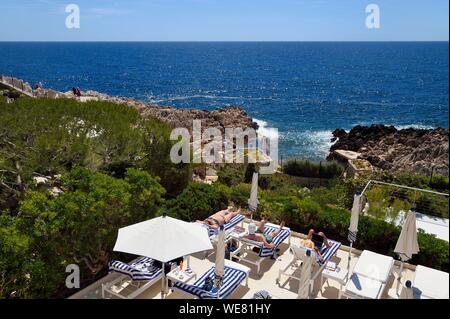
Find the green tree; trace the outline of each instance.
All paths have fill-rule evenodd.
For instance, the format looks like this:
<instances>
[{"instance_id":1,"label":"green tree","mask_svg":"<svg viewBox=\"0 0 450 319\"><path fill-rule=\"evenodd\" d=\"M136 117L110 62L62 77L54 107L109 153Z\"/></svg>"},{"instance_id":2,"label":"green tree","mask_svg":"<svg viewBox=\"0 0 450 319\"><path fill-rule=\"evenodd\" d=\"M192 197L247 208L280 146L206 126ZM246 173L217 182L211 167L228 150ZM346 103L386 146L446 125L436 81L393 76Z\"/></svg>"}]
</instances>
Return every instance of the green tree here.
<instances>
[{"instance_id":1,"label":"green tree","mask_svg":"<svg viewBox=\"0 0 450 319\"><path fill-rule=\"evenodd\" d=\"M159 209L163 204L164 189L159 185L158 181L147 173L131 169L127 171L125 179L117 179L101 173L93 173L83 168L75 168L62 178L63 193L55 197L47 193L38 191L28 191L20 206L20 214L15 216L5 213L0 217L0 273L3 279L2 297L10 297L14 291L15 297L28 298L57 296L59 292L64 292L65 268L67 264L79 264L83 280L88 280L104 269L111 258L112 250L119 228L151 218L159 214Z\"/></svg>"}]
</instances>

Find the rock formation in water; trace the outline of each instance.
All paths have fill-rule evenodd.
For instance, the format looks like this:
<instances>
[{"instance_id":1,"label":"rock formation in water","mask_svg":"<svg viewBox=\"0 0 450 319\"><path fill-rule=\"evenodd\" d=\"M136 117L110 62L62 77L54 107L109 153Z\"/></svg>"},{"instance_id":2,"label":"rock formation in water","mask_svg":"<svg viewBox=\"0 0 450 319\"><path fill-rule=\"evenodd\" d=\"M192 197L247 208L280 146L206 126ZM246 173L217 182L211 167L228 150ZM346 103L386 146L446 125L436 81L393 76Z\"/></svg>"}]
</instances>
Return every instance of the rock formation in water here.
<instances>
[{"instance_id":1,"label":"rock formation in water","mask_svg":"<svg viewBox=\"0 0 450 319\"><path fill-rule=\"evenodd\" d=\"M359 158L368 160L373 166L381 170L402 171L410 171L422 174L429 174L432 172L444 175L449 175L449 130L441 128L433 129L419 129L411 128L399 130L392 126L376 125L368 126L356 126L348 133L342 129L338 129L333 132L333 136L336 141L330 150L329 159L334 159L333 150L348 150L360 153Z\"/></svg>"}]
</instances>

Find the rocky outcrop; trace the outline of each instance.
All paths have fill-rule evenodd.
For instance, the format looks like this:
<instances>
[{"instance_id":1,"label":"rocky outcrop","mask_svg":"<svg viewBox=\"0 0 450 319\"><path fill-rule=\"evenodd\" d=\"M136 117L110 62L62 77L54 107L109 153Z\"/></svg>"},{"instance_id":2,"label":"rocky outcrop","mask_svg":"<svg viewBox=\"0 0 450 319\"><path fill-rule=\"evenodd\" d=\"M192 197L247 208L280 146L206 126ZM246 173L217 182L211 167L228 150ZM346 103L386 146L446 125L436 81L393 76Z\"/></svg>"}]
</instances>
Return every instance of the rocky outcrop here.
<instances>
[{"instance_id":1,"label":"rocky outcrop","mask_svg":"<svg viewBox=\"0 0 450 319\"><path fill-rule=\"evenodd\" d=\"M439 174L448 175L449 171L449 133L448 129L439 128L435 129L417 129L411 128L399 130L392 126L376 125L368 126L356 126L349 132L339 129L334 131L333 135L336 140L330 150L329 159L333 159L333 152L336 150L347 150L357 152L361 154L359 158L367 160L375 167L382 170L403 170L412 171L423 174L429 174L433 171Z\"/></svg>"},{"instance_id":2,"label":"rocky outcrop","mask_svg":"<svg viewBox=\"0 0 450 319\"><path fill-rule=\"evenodd\" d=\"M245 129L249 127L257 129L257 124L252 121L243 109L232 106L211 111L190 109L155 107L150 106L142 111L143 116L150 116L158 118L168 123L172 128L179 127L187 128L192 132L193 120L201 120L202 129L215 127L223 131L224 128L229 127L240 128Z\"/></svg>"},{"instance_id":3,"label":"rocky outcrop","mask_svg":"<svg viewBox=\"0 0 450 319\"><path fill-rule=\"evenodd\" d=\"M82 92L82 97L78 99L108 101L114 103L125 104L138 110L143 117L155 117L167 123L173 128L186 128L192 133L193 120L201 120L202 129L215 127L223 131L224 128L231 127L235 128L239 127L245 129L250 127L256 129L259 127L246 113L243 109L237 106L231 106L211 111L195 109L168 107L160 106L146 103L132 99L123 97L112 97L105 94L93 91ZM63 94L67 97L74 97L70 91Z\"/></svg>"}]
</instances>

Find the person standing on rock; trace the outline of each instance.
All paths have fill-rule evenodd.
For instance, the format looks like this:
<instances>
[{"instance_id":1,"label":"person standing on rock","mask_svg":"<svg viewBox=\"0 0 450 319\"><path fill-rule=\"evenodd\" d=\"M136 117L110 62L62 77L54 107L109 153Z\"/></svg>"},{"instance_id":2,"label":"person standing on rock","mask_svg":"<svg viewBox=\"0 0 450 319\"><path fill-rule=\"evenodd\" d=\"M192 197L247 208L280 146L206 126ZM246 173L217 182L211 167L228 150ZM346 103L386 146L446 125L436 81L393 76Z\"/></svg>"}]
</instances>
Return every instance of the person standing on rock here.
<instances>
[{"instance_id":1,"label":"person standing on rock","mask_svg":"<svg viewBox=\"0 0 450 319\"><path fill-rule=\"evenodd\" d=\"M73 94L77 97L81 97L81 91L79 87L73 87L72 90Z\"/></svg>"}]
</instances>

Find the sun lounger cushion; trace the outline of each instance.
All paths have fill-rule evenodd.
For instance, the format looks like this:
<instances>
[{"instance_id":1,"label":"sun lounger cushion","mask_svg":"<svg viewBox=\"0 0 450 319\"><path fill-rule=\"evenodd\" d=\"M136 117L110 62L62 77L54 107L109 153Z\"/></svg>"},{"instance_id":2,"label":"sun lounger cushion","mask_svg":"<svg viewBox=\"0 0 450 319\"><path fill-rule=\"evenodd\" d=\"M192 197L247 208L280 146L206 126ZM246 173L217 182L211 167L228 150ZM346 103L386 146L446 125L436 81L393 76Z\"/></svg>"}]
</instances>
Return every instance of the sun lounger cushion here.
<instances>
[{"instance_id":1,"label":"sun lounger cushion","mask_svg":"<svg viewBox=\"0 0 450 319\"><path fill-rule=\"evenodd\" d=\"M155 267L153 259L146 257L142 257L132 264L128 264L123 262L114 260L109 263L109 271L112 271L127 275L133 280L139 281L142 280L152 280L156 278L161 275L161 268Z\"/></svg>"},{"instance_id":2,"label":"sun lounger cushion","mask_svg":"<svg viewBox=\"0 0 450 319\"><path fill-rule=\"evenodd\" d=\"M191 284L175 283L174 288L178 289L195 296L201 299L217 299L217 292L211 291L207 291L203 289L206 279L209 278L214 279L215 273L214 275L215 269L213 266L212 268L200 277L194 284L190 285ZM226 266L224 268L225 272L221 288L220 289L219 299L226 299L240 284L247 276L246 271Z\"/></svg>"},{"instance_id":3,"label":"sun lounger cushion","mask_svg":"<svg viewBox=\"0 0 450 319\"><path fill-rule=\"evenodd\" d=\"M245 219L244 215L238 214L232 218L229 222L224 225L224 229L225 231L234 227ZM218 228L208 227L208 234L210 237L218 234Z\"/></svg>"},{"instance_id":4,"label":"sun lounger cushion","mask_svg":"<svg viewBox=\"0 0 450 319\"><path fill-rule=\"evenodd\" d=\"M364 250L360 256L357 263L353 269L353 273L375 280L385 283L387 281L393 265L394 261L392 257L387 256L375 253L368 250Z\"/></svg>"},{"instance_id":5,"label":"sun lounger cushion","mask_svg":"<svg viewBox=\"0 0 450 319\"><path fill-rule=\"evenodd\" d=\"M372 279L353 273L346 286L346 294L350 294L364 298L373 299L379 299L383 289L383 284L379 281Z\"/></svg>"},{"instance_id":6,"label":"sun lounger cushion","mask_svg":"<svg viewBox=\"0 0 450 319\"><path fill-rule=\"evenodd\" d=\"M449 299L449 274L445 272L426 267L425 266L417 265L415 272L415 277L413 286L413 290L416 296L421 299L429 298L434 299Z\"/></svg>"}]
</instances>

